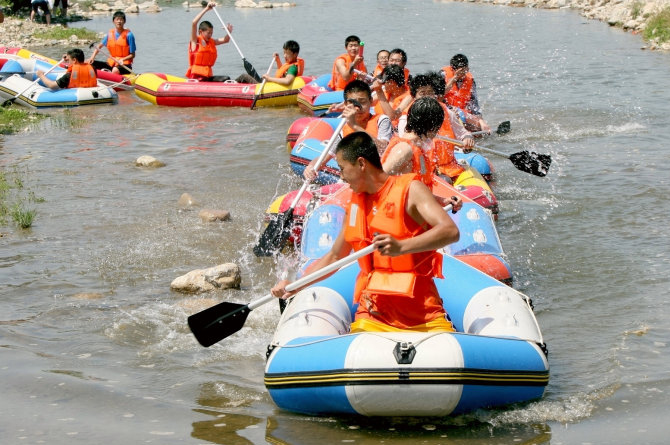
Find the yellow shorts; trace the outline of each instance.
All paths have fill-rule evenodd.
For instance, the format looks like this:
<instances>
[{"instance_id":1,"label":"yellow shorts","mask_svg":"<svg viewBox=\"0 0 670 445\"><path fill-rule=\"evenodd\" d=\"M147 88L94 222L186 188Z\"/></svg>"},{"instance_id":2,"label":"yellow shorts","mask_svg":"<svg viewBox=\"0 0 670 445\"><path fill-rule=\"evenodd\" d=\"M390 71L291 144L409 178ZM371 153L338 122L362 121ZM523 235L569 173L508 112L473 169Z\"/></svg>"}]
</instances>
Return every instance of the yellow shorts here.
<instances>
[{"instance_id":1,"label":"yellow shorts","mask_svg":"<svg viewBox=\"0 0 670 445\"><path fill-rule=\"evenodd\" d=\"M439 317L426 323L402 329L370 319L360 319L352 322L350 331L351 333L362 332L400 332L404 331L425 332L456 332L451 322L444 317Z\"/></svg>"}]
</instances>

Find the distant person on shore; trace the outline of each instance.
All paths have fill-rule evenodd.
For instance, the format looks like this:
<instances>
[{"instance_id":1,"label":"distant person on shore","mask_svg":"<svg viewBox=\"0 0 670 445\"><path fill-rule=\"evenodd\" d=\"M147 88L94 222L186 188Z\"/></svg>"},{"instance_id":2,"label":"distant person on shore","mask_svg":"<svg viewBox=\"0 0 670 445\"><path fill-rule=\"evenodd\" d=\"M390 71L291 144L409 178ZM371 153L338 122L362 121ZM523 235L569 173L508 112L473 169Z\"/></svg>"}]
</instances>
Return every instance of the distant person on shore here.
<instances>
[{"instance_id":1,"label":"distant person on shore","mask_svg":"<svg viewBox=\"0 0 670 445\"><path fill-rule=\"evenodd\" d=\"M43 71L37 71L36 74L45 86L53 90L72 88L97 87L97 80L95 70L92 65L86 62L84 54L81 49L75 48L69 50L63 57L65 63L69 65L66 73L60 77L55 81L47 78Z\"/></svg>"},{"instance_id":2,"label":"distant person on shore","mask_svg":"<svg viewBox=\"0 0 670 445\"><path fill-rule=\"evenodd\" d=\"M48 26L51 22L51 14L49 8L48 2L45 0L31 0L31 8L30 21L33 22L35 21L35 16L40 8L44 12L46 23Z\"/></svg>"},{"instance_id":3,"label":"distant person on shore","mask_svg":"<svg viewBox=\"0 0 670 445\"><path fill-rule=\"evenodd\" d=\"M295 40L289 40L284 43L283 48L284 62L283 64L278 53L274 53L275 62L278 68L273 76L264 73L261 77L267 81L286 86L291 85L295 78L304 74L304 59L299 57L300 46ZM253 77L246 73L244 73L235 80L239 83L259 83Z\"/></svg>"},{"instance_id":4,"label":"distant person on shore","mask_svg":"<svg viewBox=\"0 0 670 445\"><path fill-rule=\"evenodd\" d=\"M335 91L344 90L348 83L356 79L356 75L353 71L354 69L367 74L367 69L364 63L363 57L360 53L361 41L359 37L354 35L349 35L345 40L345 46L346 52L338 56L333 63L332 73L332 77L328 85L328 87Z\"/></svg>"},{"instance_id":5,"label":"distant person on shore","mask_svg":"<svg viewBox=\"0 0 670 445\"><path fill-rule=\"evenodd\" d=\"M68 0L55 0L53 4L52 11L55 11L56 7L60 6L60 16L65 18L67 15L68 4Z\"/></svg>"},{"instance_id":6,"label":"distant person on shore","mask_svg":"<svg viewBox=\"0 0 670 445\"><path fill-rule=\"evenodd\" d=\"M201 81L211 81L222 82L231 78L228 76L214 76L212 68L217 60L217 50L216 46L229 42L230 38L227 32L225 37L219 38L213 38L213 27L210 21L203 21L198 24L204 14L216 6L215 2L209 2L202 11L200 11L192 21L191 32L191 37L188 50L189 62L189 67L185 76L191 79L195 79ZM232 33L233 29L232 24L227 24L226 29Z\"/></svg>"},{"instance_id":7,"label":"distant person on shore","mask_svg":"<svg viewBox=\"0 0 670 445\"><path fill-rule=\"evenodd\" d=\"M445 66L442 70L446 81L446 91L445 98L446 102L450 107L457 108L463 111L465 115L465 125L468 130L473 131L491 131L489 126L482 116L481 110L479 106L475 81L469 70L468 58L462 54L456 54L451 58L449 66Z\"/></svg>"},{"instance_id":8,"label":"distant person on shore","mask_svg":"<svg viewBox=\"0 0 670 445\"><path fill-rule=\"evenodd\" d=\"M119 74L130 74L136 51L136 47L134 34L130 30L125 28L126 16L124 12L120 11L116 11L113 15L113 22L115 27L109 30L108 34L104 37L101 43L97 45L88 61L91 64L97 69L103 69ZM104 47L106 47L110 56L106 62L95 61L96 54Z\"/></svg>"}]
</instances>

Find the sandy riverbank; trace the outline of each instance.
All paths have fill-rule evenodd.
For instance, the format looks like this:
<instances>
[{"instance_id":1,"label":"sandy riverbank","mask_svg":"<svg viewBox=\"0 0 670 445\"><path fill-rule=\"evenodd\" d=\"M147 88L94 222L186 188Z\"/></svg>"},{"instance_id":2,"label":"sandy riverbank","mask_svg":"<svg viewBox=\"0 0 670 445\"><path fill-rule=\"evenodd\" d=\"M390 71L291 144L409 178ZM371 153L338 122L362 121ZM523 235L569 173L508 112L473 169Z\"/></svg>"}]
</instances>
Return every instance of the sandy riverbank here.
<instances>
[{"instance_id":1,"label":"sandy riverbank","mask_svg":"<svg viewBox=\"0 0 670 445\"><path fill-rule=\"evenodd\" d=\"M605 22L613 26L619 26L625 31L636 33L643 31L649 18L656 13L670 6L670 0L484 0L437 0L442 2L457 1L480 3L487 3L499 6L523 7L549 9L573 9L586 18ZM36 29L44 29L46 25L29 22L12 17L5 16L4 23L0 24L2 31L1 45L11 47L52 46L64 46L88 43L79 41L74 37L68 40L51 40L39 39L34 36ZM127 14L160 13L160 7L154 2L135 3L118 1L114 4L98 3L85 7L83 2L70 1L69 14L85 16L97 14L111 14L116 10L123 9ZM644 48L653 49L670 50L670 42L660 43L652 41L645 43ZM236 2L237 7L249 7L250 0ZM57 24L51 26L61 26Z\"/></svg>"}]
</instances>

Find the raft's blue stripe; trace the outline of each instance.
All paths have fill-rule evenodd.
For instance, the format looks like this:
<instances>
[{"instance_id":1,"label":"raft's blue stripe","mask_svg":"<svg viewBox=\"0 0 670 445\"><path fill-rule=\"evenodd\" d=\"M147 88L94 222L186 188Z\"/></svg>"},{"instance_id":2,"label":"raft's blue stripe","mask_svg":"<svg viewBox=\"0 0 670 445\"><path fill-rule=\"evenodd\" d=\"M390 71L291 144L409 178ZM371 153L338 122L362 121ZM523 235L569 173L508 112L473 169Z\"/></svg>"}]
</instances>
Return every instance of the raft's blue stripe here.
<instances>
[{"instance_id":1,"label":"raft's blue stripe","mask_svg":"<svg viewBox=\"0 0 670 445\"><path fill-rule=\"evenodd\" d=\"M459 342L463 355L465 369L507 370L530 371L546 371L545 363L537 350L526 341L456 334L453 337ZM466 412L485 406L496 406L503 405L540 398L545 390L545 386L496 386L464 385L462 395L454 413Z\"/></svg>"},{"instance_id":2,"label":"raft's blue stripe","mask_svg":"<svg viewBox=\"0 0 670 445\"><path fill-rule=\"evenodd\" d=\"M478 153L473 152L466 154L458 152L455 152L455 158L460 161L464 159L467 163L481 174L484 175L488 175L492 174L491 168L489 162L485 157Z\"/></svg>"},{"instance_id":3,"label":"raft's blue stripe","mask_svg":"<svg viewBox=\"0 0 670 445\"><path fill-rule=\"evenodd\" d=\"M343 369L348 349L355 336L345 336L329 339L326 348L323 343L316 343L295 348L283 348L275 353L266 374L307 371L314 372ZM324 387L303 388L269 389L269 393L277 405L286 410L308 414L342 413L356 414L347 397L344 386L322 386ZM321 337L306 337L290 341L288 345L304 344L318 339Z\"/></svg>"}]
</instances>

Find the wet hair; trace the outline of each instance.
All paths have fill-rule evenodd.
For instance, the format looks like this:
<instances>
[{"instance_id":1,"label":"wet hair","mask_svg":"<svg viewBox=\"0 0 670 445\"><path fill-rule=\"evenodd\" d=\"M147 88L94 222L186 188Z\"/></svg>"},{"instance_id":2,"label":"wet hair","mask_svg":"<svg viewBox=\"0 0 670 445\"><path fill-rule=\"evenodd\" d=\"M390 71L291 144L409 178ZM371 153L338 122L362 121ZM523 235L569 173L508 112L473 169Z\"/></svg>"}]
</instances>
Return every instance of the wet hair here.
<instances>
[{"instance_id":1,"label":"wet hair","mask_svg":"<svg viewBox=\"0 0 670 445\"><path fill-rule=\"evenodd\" d=\"M412 77L409 82L410 92L412 97L416 97L417 90L422 87L429 86L435 91L435 82L430 74L420 74Z\"/></svg>"},{"instance_id":2,"label":"wet hair","mask_svg":"<svg viewBox=\"0 0 670 445\"><path fill-rule=\"evenodd\" d=\"M347 84L344 89L343 94L344 97L347 98L350 92L365 92L370 100L372 97L372 93L369 85L365 82L361 80L357 79Z\"/></svg>"},{"instance_id":3,"label":"wet hair","mask_svg":"<svg viewBox=\"0 0 670 445\"><path fill-rule=\"evenodd\" d=\"M423 97L415 101L409 109L407 118L406 131L411 132L419 136L426 136L429 132L438 130L441 126L444 120L444 111L442 107L436 99L428 97Z\"/></svg>"},{"instance_id":4,"label":"wet hair","mask_svg":"<svg viewBox=\"0 0 670 445\"><path fill-rule=\"evenodd\" d=\"M450 62L451 68L456 69L469 66L468 65L468 60L466 56L462 54L456 54L451 58Z\"/></svg>"},{"instance_id":5,"label":"wet hair","mask_svg":"<svg viewBox=\"0 0 670 445\"><path fill-rule=\"evenodd\" d=\"M433 71L425 74L430 77L433 82L435 94L439 97L444 97L446 90L446 81L444 76L442 73Z\"/></svg>"},{"instance_id":6,"label":"wet hair","mask_svg":"<svg viewBox=\"0 0 670 445\"><path fill-rule=\"evenodd\" d=\"M391 80L395 82L399 86L405 86L405 81L404 70L398 65L392 65L390 64L384 68L381 74L381 77L384 82Z\"/></svg>"},{"instance_id":7,"label":"wet hair","mask_svg":"<svg viewBox=\"0 0 670 445\"><path fill-rule=\"evenodd\" d=\"M405 51L399 48L396 48L392 50L391 49L389 57L394 54L400 54L401 56L402 63L405 64L407 61L407 55Z\"/></svg>"},{"instance_id":8,"label":"wet hair","mask_svg":"<svg viewBox=\"0 0 670 445\"><path fill-rule=\"evenodd\" d=\"M121 17L124 21L125 23L126 19L126 16L124 12L119 10L120 11L116 11L113 15L113 20L117 18L117 17Z\"/></svg>"},{"instance_id":9,"label":"wet hair","mask_svg":"<svg viewBox=\"0 0 670 445\"><path fill-rule=\"evenodd\" d=\"M284 43L283 48L285 50L291 51L292 53L297 54L299 53L300 49L299 43L293 40L289 40Z\"/></svg>"},{"instance_id":10,"label":"wet hair","mask_svg":"<svg viewBox=\"0 0 670 445\"><path fill-rule=\"evenodd\" d=\"M349 43L354 42L360 44L361 41L359 37L355 35L349 35L345 40L345 48L347 47Z\"/></svg>"},{"instance_id":11,"label":"wet hair","mask_svg":"<svg viewBox=\"0 0 670 445\"><path fill-rule=\"evenodd\" d=\"M367 161L374 167L380 170L383 170L377 147L372 137L367 132L359 131L350 134L341 139L336 148L336 153L342 153L342 159L352 164L360 157L364 158Z\"/></svg>"},{"instance_id":12,"label":"wet hair","mask_svg":"<svg viewBox=\"0 0 670 445\"><path fill-rule=\"evenodd\" d=\"M204 20L199 25L199 31L206 31L214 28L211 22Z\"/></svg>"},{"instance_id":13,"label":"wet hair","mask_svg":"<svg viewBox=\"0 0 670 445\"><path fill-rule=\"evenodd\" d=\"M79 63L83 63L85 61L85 57L84 52L80 49L78 48L75 48L68 50L67 53L69 57L75 60Z\"/></svg>"}]
</instances>

